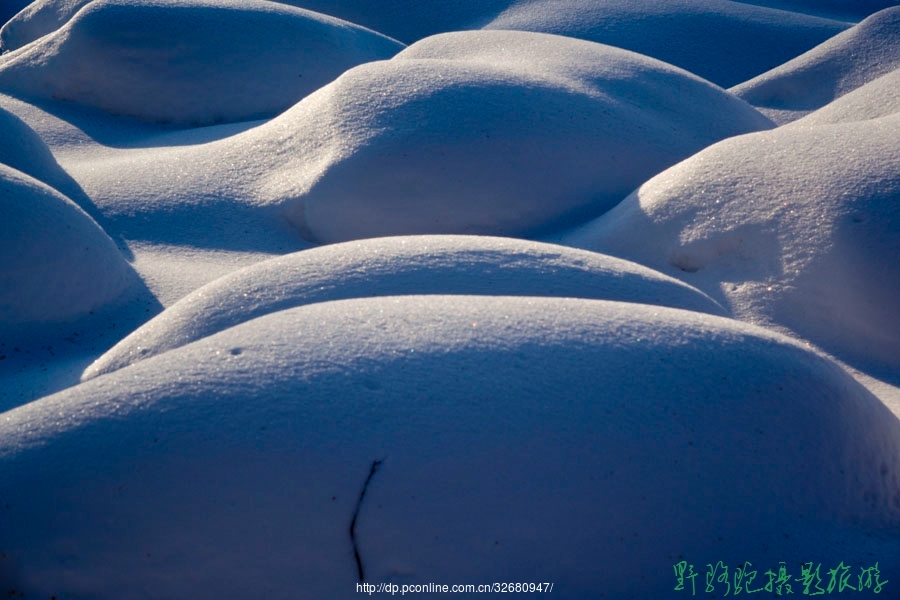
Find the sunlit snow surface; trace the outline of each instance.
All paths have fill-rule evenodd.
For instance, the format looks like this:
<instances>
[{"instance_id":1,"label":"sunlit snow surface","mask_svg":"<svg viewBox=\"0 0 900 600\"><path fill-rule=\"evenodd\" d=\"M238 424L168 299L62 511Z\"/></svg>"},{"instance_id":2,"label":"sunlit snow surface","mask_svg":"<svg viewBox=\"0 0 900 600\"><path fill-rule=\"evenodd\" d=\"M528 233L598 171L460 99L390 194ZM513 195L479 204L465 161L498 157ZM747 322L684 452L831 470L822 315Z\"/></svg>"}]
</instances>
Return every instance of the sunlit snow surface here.
<instances>
[{"instance_id":1,"label":"sunlit snow surface","mask_svg":"<svg viewBox=\"0 0 900 600\"><path fill-rule=\"evenodd\" d=\"M842 96L882 76L886 76L900 68L900 47L896 45L897 33L900 29L900 6L878 12L857 25L783 65L735 87L730 91L765 111L778 121L787 122L821 108Z\"/></svg>"},{"instance_id":2,"label":"sunlit snow surface","mask_svg":"<svg viewBox=\"0 0 900 600\"><path fill-rule=\"evenodd\" d=\"M357 584L552 583L561 598L678 598L735 595L738 570L749 560L741 594L761 587L784 566L796 595L804 593L803 568L818 569L823 591L841 563L857 596L900 597L900 54L900 8L882 0L677 0L466 0L462 2L313 0L40 0L0 15L0 200L0 596L69 600L358 597Z\"/></svg>"}]
</instances>

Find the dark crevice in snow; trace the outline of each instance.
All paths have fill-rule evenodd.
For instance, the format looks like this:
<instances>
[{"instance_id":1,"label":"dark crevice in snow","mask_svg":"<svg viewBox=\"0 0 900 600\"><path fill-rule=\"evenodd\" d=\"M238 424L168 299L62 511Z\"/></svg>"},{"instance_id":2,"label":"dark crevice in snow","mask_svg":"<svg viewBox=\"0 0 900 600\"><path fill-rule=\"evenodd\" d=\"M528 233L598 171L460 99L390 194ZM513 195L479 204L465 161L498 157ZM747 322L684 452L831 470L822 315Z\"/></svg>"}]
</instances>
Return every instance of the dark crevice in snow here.
<instances>
[{"instance_id":1,"label":"dark crevice in snow","mask_svg":"<svg viewBox=\"0 0 900 600\"><path fill-rule=\"evenodd\" d=\"M356 537L356 525L363 502L368 488L376 472L385 459L379 459L372 462L369 473L364 483L357 501L351 521L349 530L357 568L359 582L364 582L364 571L360 555Z\"/></svg>"}]
</instances>

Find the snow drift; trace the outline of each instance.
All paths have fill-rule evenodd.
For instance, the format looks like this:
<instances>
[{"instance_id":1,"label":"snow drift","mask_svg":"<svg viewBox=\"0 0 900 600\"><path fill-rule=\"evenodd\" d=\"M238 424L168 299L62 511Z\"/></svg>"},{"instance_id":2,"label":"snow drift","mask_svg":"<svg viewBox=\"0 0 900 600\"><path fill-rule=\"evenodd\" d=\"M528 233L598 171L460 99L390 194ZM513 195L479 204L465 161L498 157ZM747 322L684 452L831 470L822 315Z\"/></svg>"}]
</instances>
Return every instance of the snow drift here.
<instances>
[{"instance_id":1,"label":"snow drift","mask_svg":"<svg viewBox=\"0 0 900 600\"><path fill-rule=\"evenodd\" d=\"M860 23L802 55L730 90L736 95L761 109L778 122L787 122L823 106L857 88L900 67L900 5L873 14Z\"/></svg>"},{"instance_id":2,"label":"snow drift","mask_svg":"<svg viewBox=\"0 0 900 600\"><path fill-rule=\"evenodd\" d=\"M500 11L509 4L511 0L457 0L451 3L416 0L382 0L377 3L360 2L356 0L275 0L281 4L309 10L361 25L407 43L411 43L434 34L455 30L471 28L473 24ZM0 30L0 42L5 49L16 49L58 29L74 15L79 9L93 0L36 0ZM218 4L237 3L232 0L218 0Z\"/></svg>"},{"instance_id":3,"label":"snow drift","mask_svg":"<svg viewBox=\"0 0 900 600\"><path fill-rule=\"evenodd\" d=\"M267 159L253 174L260 182L255 196L284 207L284 213L310 241L329 242L388 235L454 233L528 237L603 213L647 178L721 138L770 127L772 123L749 106L703 80L670 65L617 48L548 34L491 31L442 34L416 43L393 58L356 67L267 124L223 142L232 156L248 146Z\"/></svg>"},{"instance_id":4,"label":"snow drift","mask_svg":"<svg viewBox=\"0 0 900 600\"><path fill-rule=\"evenodd\" d=\"M39 597L75 595L94 599L144 597L252 597L263 589L267 598L357 597L356 582L422 582L532 581L538 572L570 597L625 596L638 588L648 597L668 597L674 585L673 564L711 555L730 564L823 561L881 560L882 580L896 578L897 550L862 531L900 524L900 424L881 403L833 364L785 338L736 321L663 307L580 299L455 296L407 296L325 302L272 313L6 413L0 423L0 480L5 483L0 548L6 557L6 585ZM355 537L348 534L355 513Z\"/></svg>"},{"instance_id":5,"label":"snow drift","mask_svg":"<svg viewBox=\"0 0 900 600\"><path fill-rule=\"evenodd\" d=\"M243 120L253 107L344 56L367 61L356 44L400 44L334 19L261 0L99 0L76 11L80 0L41 0L4 31L11 33L69 6L47 34L0 57L0 103L41 135L0 111L0 174L0 557L0 596L99 600L358 597L357 582L406 584L549 580L564 598L681 598L673 566L691 563L703 596L706 564L753 565L758 589L784 564L802 596L798 563L812 561L826 574L843 561L852 580L877 564L889 598L900 578L900 448L899 331L900 115L895 113L897 67L779 130L746 102L682 69L621 49L544 33L485 30L436 36L340 73L272 119L184 129L224 118L218 96ZM723 1L538 1L290 0L296 4L409 36L512 19L536 28L617 39L728 81L850 25ZM285 214L313 241L334 241L404 232L506 233L575 244L607 254L514 239L455 235L369 239L309 248ZM175 113L177 126L112 115L87 96L95 89L145 108ZM822 73L833 74L881 45L860 26ZM54 156L84 191L95 222L36 177L64 176ZM50 86L27 94L13 87L72 82L90 102L55 102ZM135 276L100 228L128 244L142 282ZM303 63L305 34L325 34L324 50ZM733 596L719 579L709 597ZM261 81L267 64L284 80ZM844 361L839 364L812 347L814 342ZM812 0L759 1L813 6ZM110 68L132 58L140 68Z\"/></svg>"},{"instance_id":6,"label":"snow drift","mask_svg":"<svg viewBox=\"0 0 900 600\"><path fill-rule=\"evenodd\" d=\"M29 4L29 0L8 0L1 5L0 6L0 25L8 21Z\"/></svg>"},{"instance_id":7,"label":"snow drift","mask_svg":"<svg viewBox=\"0 0 900 600\"><path fill-rule=\"evenodd\" d=\"M61 99L147 120L194 125L272 117L338 76L346 69L367 61L388 58L401 49L403 45L375 32L320 14L260 0L225 2L213 0L95 0L84 7L62 28L0 61L0 91L30 99Z\"/></svg>"},{"instance_id":8,"label":"snow drift","mask_svg":"<svg viewBox=\"0 0 900 600\"><path fill-rule=\"evenodd\" d=\"M900 113L900 67L891 72L844 95L823 107L791 123L791 125L804 126L844 123L879 118Z\"/></svg>"},{"instance_id":9,"label":"snow drift","mask_svg":"<svg viewBox=\"0 0 900 600\"><path fill-rule=\"evenodd\" d=\"M470 236L411 236L394 238L380 238L321 247L265 261L233 273L196 290L135 331L92 364L85 372L83 380L107 373L260 316L286 308L324 301L361 297L416 294L478 294L508 296L560 296L604 299L662 305L722 315L724 310L705 295L672 278L620 259L560 246L511 239Z\"/></svg>"},{"instance_id":10,"label":"snow drift","mask_svg":"<svg viewBox=\"0 0 900 600\"><path fill-rule=\"evenodd\" d=\"M126 237L212 247L263 247L269 251L305 244L295 228L286 226L285 215L314 243L393 235L441 233L536 237L546 231L591 218L614 205L652 174L727 136L772 127L773 123L743 102L684 71L629 52L579 40L535 33L490 31L448 34L424 40L390 60L357 66L269 122L212 143L167 137L158 147L103 154L96 159L72 162L67 166L108 219ZM285 243L270 241L283 234Z\"/></svg>"},{"instance_id":11,"label":"snow drift","mask_svg":"<svg viewBox=\"0 0 900 600\"><path fill-rule=\"evenodd\" d=\"M34 0L13 16L0 27L0 49L4 52L15 50L57 30L84 6L93 0Z\"/></svg>"},{"instance_id":12,"label":"snow drift","mask_svg":"<svg viewBox=\"0 0 900 600\"><path fill-rule=\"evenodd\" d=\"M278 0L278 1L335 16L376 30L408 44L435 34L476 28L481 23L508 6L512 0L456 0L452 2L413 0L381 0L375 3L352 0Z\"/></svg>"},{"instance_id":13,"label":"snow drift","mask_svg":"<svg viewBox=\"0 0 900 600\"><path fill-rule=\"evenodd\" d=\"M784 326L841 357L872 367L895 369L900 365L900 320L896 319L900 298L900 211L900 118L885 118L842 125L782 128L727 140L709 148L648 181L613 210L564 239L567 243L622 257L674 275L730 305L737 316Z\"/></svg>"},{"instance_id":14,"label":"snow drift","mask_svg":"<svg viewBox=\"0 0 900 600\"><path fill-rule=\"evenodd\" d=\"M58 163L47 145L39 135L18 117L0 107L0 141L0 163L4 164L43 182L69 197L82 195L79 186Z\"/></svg>"},{"instance_id":15,"label":"snow drift","mask_svg":"<svg viewBox=\"0 0 900 600\"><path fill-rule=\"evenodd\" d=\"M577 0L518 0L488 23L486 28L535 31L570 36L628 49L676 65L724 87L733 86L779 65L810 49L847 28L847 23L723 0Z\"/></svg>"},{"instance_id":16,"label":"snow drift","mask_svg":"<svg viewBox=\"0 0 900 600\"><path fill-rule=\"evenodd\" d=\"M896 5L895 0L737 0L744 3L775 8L783 10L804 12L815 14L825 14L839 18L858 21L880 10Z\"/></svg>"},{"instance_id":17,"label":"snow drift","mask_svg":"<svg viewBox=\"0 0 900 600\"><path fill-rule=\"evenodd\" d=\"M46 185L16 170L0 165L0 251L0 324L5 337L22 331L24 327L71 319L115 302L122 296L133 281L133 273L113 242L91 218L70 200Z\"/></svg>"}]
</instances>

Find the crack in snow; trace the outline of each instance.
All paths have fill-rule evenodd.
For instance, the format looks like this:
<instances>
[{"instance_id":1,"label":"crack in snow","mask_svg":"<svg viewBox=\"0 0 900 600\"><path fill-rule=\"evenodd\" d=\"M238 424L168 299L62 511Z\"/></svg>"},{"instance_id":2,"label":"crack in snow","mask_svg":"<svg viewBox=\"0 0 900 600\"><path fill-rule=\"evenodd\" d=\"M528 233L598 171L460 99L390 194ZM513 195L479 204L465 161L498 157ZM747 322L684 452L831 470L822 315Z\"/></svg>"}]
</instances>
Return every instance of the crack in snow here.
<instances>
[{"instance_id":1,"label":"crack in snow","mask_svg":"<svg viewBox=\"0 0 900 600\"><path fill-rule=\"evenodd\" d=\"M367 477L360 492L350 524L349 530L357 568L358 578L360 582L364 582L364 571L362 563L356 538L356 525L360 510L368 488L377 470L383 464L384 459L373 460Z\"/></svg>"}]
</instances>

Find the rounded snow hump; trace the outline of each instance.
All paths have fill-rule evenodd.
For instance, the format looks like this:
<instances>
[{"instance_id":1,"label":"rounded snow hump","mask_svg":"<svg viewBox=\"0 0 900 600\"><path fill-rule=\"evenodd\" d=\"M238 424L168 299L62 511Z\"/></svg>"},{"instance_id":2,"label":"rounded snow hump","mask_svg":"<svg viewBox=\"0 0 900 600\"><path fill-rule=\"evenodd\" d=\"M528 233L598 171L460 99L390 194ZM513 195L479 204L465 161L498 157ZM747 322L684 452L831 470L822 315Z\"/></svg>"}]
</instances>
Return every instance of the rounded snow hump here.
<instances>
[{"instance_id":1,"label":"rounded snow hump","mask_svg":"<svg viewBox=\"0 0 900 600\"><path fill-rule=\"evenodd\" d=\"M5 330L72 319L116 301L135 279L133 272L113 242L89 215L67 198L45 184L7 166L0 165L0 246L0 320Z\"/></svg>"},{"instance_id":2,"label":"rounded snow hump","mask_svg":"<svg viewBox=\"0 0 900 600\"><path fill-rule=\"evenodd\" d=\"M554 35L520 32L476 31L444 34L419 41L390 60L369 63L350 70L269 123L228 141L236 148L254 144L261 153L277 155L279 164L268 161L257 192L267 202L283 202L284 213L310 241L326 243L390 235L446 233L532 237L608 210L649 177L722 138L772 127L772 123L751 107L708 82L665 63L621 49Z\"/></svg>"},{"instance_id":3,"label":"rounded snow hump","mask_svg":"<svg viewBox=\"0 0 900 600\"><path fill-rule=\"evenodd\" d=\"M584 39L634 51L680 67L723 87L733 86L777 66L846 29L849 25L844 22L758 6L756 2L748 3L725 0L548 0L516 0L487 24L487 28L544 32Z\"/></svg>"},{"instance_id":4,"label":"rounded snow hump","mask_svg":"<svg viewBox=\"0 0 900 600\"><path fill-rule=\"evenodd\" d=\"M0 139L5 142L0 147L0 162L32 177L54 188L84 209L88 210L94 207L85 205L90 203L75 180L59 165L46 143L34 130L18 117L5 109L0 107Z\"/></svg>"},{"instance_id":5,"label":"rounded snow hump","mask_svg":"<svg viewBox=\"0 0 900 600\"><path fill-rule=\"evenodd\" d=\"M272 117L330 81L349 68L368 61L389 58L404 46L376 32L321 14L263 0L224 1L218 0L94 0L83 7L60 29L16 51L0 63L0 91L27 98L68 100L114 113L155 121L195 126Z\"/></svg>"},{"instance_id":6,"label":"rounded snow hump","mask_svg":"<svg viewBox=\"0 0 900 600\"><path fill-rule=\"evenodd\" d=\"M855 122L879 118L900 113L900 67L891 72L861 86L819 109L787 125L809 126Z\"/></svg>"},{"instance_id":7,"label":"rounded snow hump","mask_svg":"<svg viewBox=\"0 0 900 600\"><path fill-rule=\"evenodd\" d=\"M801 55L740 85L731 88L731 92L757 107L779 123L785 123L801 117L880 77L900 68L900 6L894 6L871 15L860 23Z\"/></svg>"},{"instance_id":8,"label":"rounded snow hump","mask_svg":"<svg viewBox=\"0 0 900 600\"><path fill-rule=\"evenodd\" d=\"M406 43L410 43L431 35L448 31L470 29L478 23L508 6L512 0L456 0L452 2L413 0L380 0L376 3L364 2L357 0L276 0L280 4L289 5L342 19L374 30ZM34 0L27 8L13 18L0 32L0 41L5 49L16 49L59 28L83 6L94 0ZM229 0L218 0L222 4ZM170 3L178 0L165 0Z\"/></svg>"},{"instance_id":9,"label":"rounded snow hump","mask_svg":"<svg viewBox=\"0 0 900 600\"><path fill-rule=\"evenodd\" d=\"M558 296L594 298L662 305L723 315L724 309L702 293L677 280L627 261L561 246L513 239L478 236L412 236L364 240L324 246L265 261L223 277L194 291L118 343L86 369L83 380L107 373L268 313L305 304L358 297L417 294L476 294L510 296Z\"/></svg>"},{"instance_id":10,"label":"rounded snow hump","mask_svg":"<svg viewBox=\"0 0 900 600\"><path fill-rule=\"evenodd\" d=\"M648 181L614 210L563 238L566 243L622 257L676 276L727 305L737 317L785 327L841 358L872 369L896 370L900 363L900 320L896 319L900 298L900 150L900 117L891 116L859 122L811 127L792 126L736 138L716 144Z\"/></svg>"},{"instance_id":11,"label":"rounded snow hump","mask_svg":"<svg viewBox=\"0 0 900 600\"><path fill-rule=\"evenodd\" d=\"M358 598L357 583L475 582L548 580L566 598L625 597L637 588L649 598L668 597L676 583L672 568L683 560L699 566L712 559L764 568L807 561L868 567L880 560L882 581L899 577L900 552L876 532L900 526L900 423L879 401L834 364L782 336L737 321L665 307L584 299L469 296L404 296L327 301L272 313L5 413L0 422L0 476L5 491L0 547L11 569L5 585L36 597L76 595L101 600L131 597L252 598L263 588L267 598Z\"/></svg>"}]
</instances>

